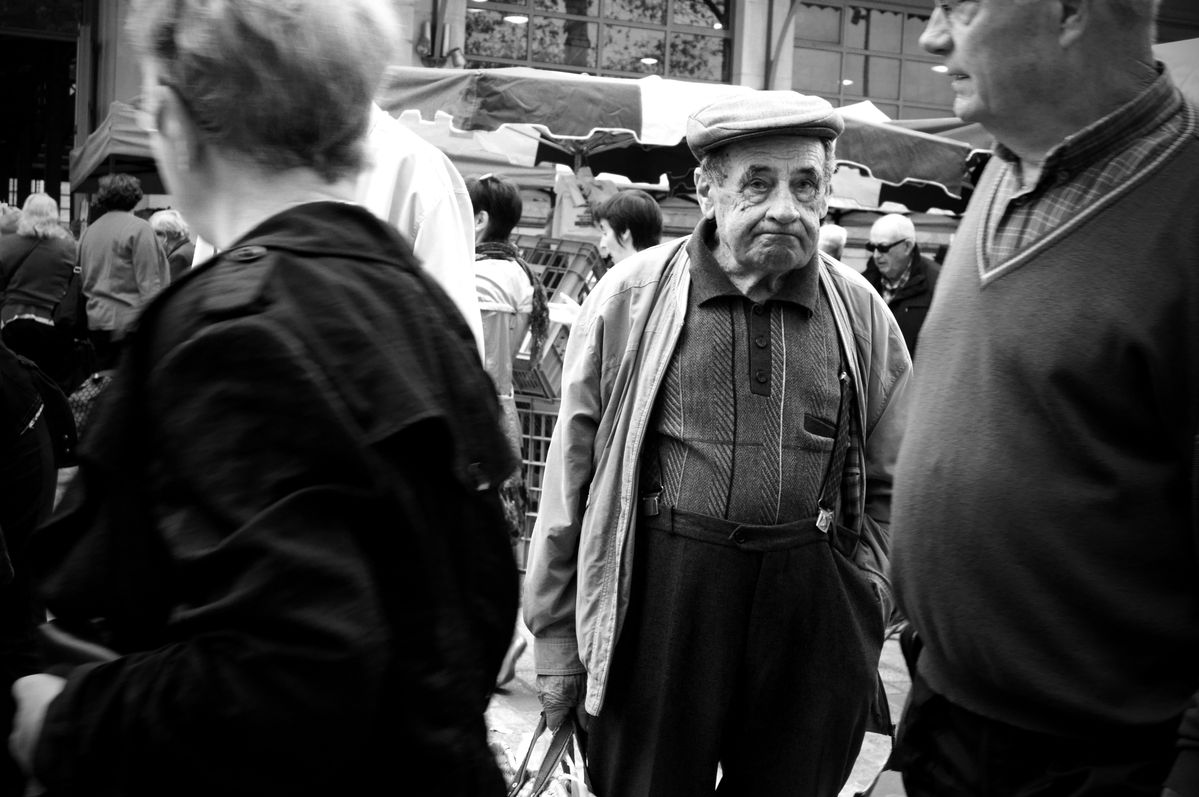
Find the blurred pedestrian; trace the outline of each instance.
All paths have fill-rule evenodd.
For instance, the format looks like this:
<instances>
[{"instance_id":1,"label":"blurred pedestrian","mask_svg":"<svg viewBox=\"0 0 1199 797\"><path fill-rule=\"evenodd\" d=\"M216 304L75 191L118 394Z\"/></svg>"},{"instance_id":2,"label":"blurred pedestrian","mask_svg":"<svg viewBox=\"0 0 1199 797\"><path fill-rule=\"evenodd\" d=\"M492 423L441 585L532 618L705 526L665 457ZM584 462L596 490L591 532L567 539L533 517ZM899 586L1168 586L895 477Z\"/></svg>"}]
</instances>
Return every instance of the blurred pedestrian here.
<instances>
[{"instance_id":1,"label":"blurred pedestrian","mask_svg":"<svg viewBox=\"0 0 1199 797\"><path fill-rule=\"evenodd\" d=\"M826 213L840 116L825 100L783 90L714 102L688 119L687 142L701 162L696 185L703 217L691 237L635 254L590 291L569 338L563 366L561 407L550 447L525 583L525 617L533 636L539 695L551 727L576 710L589 725L588 762L597 793L625 797L714 795L720 767L720 794L835 795L850 774L877 696L877 666L892 601L886 578L891 469L903 427L910 362L898 329L880 298L859 275L817 251L818 222Z\"/></svg>"},{"instance_id":2,"label":"blurred pedestrian","mask_svg":"<svg viewBox=\"0 0 1199 797\"><path fill-rule=\"evenodd\" d=\"M824 223L819 230L819 249L836 259L841 261L847 239L847 230L842 226L830 223Z\"/></svg>"},{"instance_id":3,"label":"blurred pedestrian","mask_svg":"<svg viewBox=\"0 0 1199 797\"><path fill-rule=\"evenodd\" d=\"M918 340L922 326L930 308L940 270L939 265L921 254L916 238L915 227L909 218L901 214L887 214L874 221L866 248L871 255L863 276L881 295L898 322L911 356L915 359Z\"/></svg>"},{"instance_id":4,"label":"blurred pedestrian","mask_svg":"<svg viewBox=\"0 0 1199 797\"><path fill-rule=\"evenodd\" d=\"M59 222L59 203L45 193L33 193L23 203L21 219L16 232L0 240L0 334L8 347L32 360L66 392L70 392L82 375L75 374L73 336L87 334L80 318L80 327L74 330L57 327L54 321L54 311L61 301L68 300L67 293L76 264L77 244Z\"/></svg>"},{"instance_id":5,"label":"blurred pedestrian","mask_svg":"<svg viewBox=\"0 0 1199 797\"><path fill-rule=\"evenodd\" d=\"M446 155L377 105L373 105L367 141L367 159L358 179L355 200L396 228L410 244L421 266L433 276L458 307L475 337L480 357L484 356L484 339L471 264L474 245L473 211L471 199L461 174Z\"/></svg>"},{"instance_id":6,"label":"blurred pedestrian","mask_svg":"<svg viewBox=\"0 0 1199 797\"><path fill-rule=\"evenodd\" d=\"M35 633L45 613L38 600L27 557L27 543L35 528L49 516L54 498L57 472L43 402L28 370L19 362L15 353L0 343L0 516L0 739L7 740L12 727L15 704L9 687L19 678L40 670ZM18 796L25 794L26 778L5 744L0 750L0 794Z\"/></svg>"},{"instance_id":7,"label":"blurred pedestrian","mask_svg":"<svg viewBox=\"0 0 1199 797\"><path fill-rule=\"evenodd\" d=\"M0 203L0 237L13 234L16 232L21 216L21 210L6 203Z\"/></svg>"},{"instance_id":8,"label":"blurred pedestrian","mask_svg":"<svg viewBox=\"0 0 1199 797\"><path fill-rule=\"evenodd\" d=\"M149 222L160 242L167 257L170 281L174 281L191 267L195 248L190 236L190 229L181 215L173 208L155 212L150 218Z\"/></svg>"},{"instance_id":9,"label":"blurred pedestrian","mask_svg":"<svg viewBox=\"0 0 1199 797\"><path fill-rule=\"evenodd\" d=\"M82 269L84 293L87 297L88 324L100 369L109 369L115 366L121 341L143 306L169 282L169 272L166 258L149 223L131 213L143 197L140 181L132 175L118 173L101 177L95 201L102 215L91 220L79 243L79 263Z\"/></svg>"},{"instance_id":10,"label":"blurred pedestrian","mask_svg":"<svg viewBox=\"0 0 1199 797\"><path fill-rule=\"evenodd\" d=\"M505 786L490 749L483 717L516 616L517 576L495 488L514 465L499 424L499 410L469 329L445 293L421 270L397 232L352 201L375 87L396 46L397 26L388 0L241 0L233 2L136 0L128 13L143 75L144 119L160 172L182 215L221 252L145 306L82 446L79 469L54 519L37 533L31 548L54 623L90 632L116 654L109 662L72 669L65 680L43 672L17 682L19 709L13 751L52 795L313 795L390 793L502 796Z\"/></svg>"},{"instance_id":11,"label":"blurred pedestrian","mask_svg":"<svg viewBox=\"0 0 1199 797\"><path fill-rule=\"evenodd\" d=\"M1199 110L1186 101L1152 51L1156 1L1119 2L945 2L937 4L920 43L945 61L958 118L982 125L998 142L951 245L921 339L909 430L901 450L895 486L893 570L901 606L921 645L896 750L908 795L981 794L1199 796L1199 792L1199 548L1199 199Z\"/></svg>"},{"instance_id":12,"label":"blurred pedestrian","mask_svg":"<svg viewBox=\"0 0 1199 797\"><path fill-rule=\"evenodd\" d=\"M475 211L476 250L475 263L477 298L482 315L485 349L485 368L493 380L504 416L505 428L512 449L519 457L521 450L521 425L515 402L513 372L517 355L526 336L530 338L530 358L534 363L539 360L548 325L546 290L509 237L521 217L523 206L518 187L508 179L485 174L482 178L467 178L466 183ZM526 499L516 497L524 494L523 478L518 467L514 481L510 479L505 485L514 535L523 533Z\"/></svg>"},{"instance_id":13,"label":"blurred pedestrian","mask_svg":"<svg viewBox=\"0 0 1199 797\"><path fill-rule=\"evenodd\" d=\"M620 191L602 202L595 210L593 214L601 229L600 252L614 263L618 263L635 253L659 244L662 232L663 220L661 209L657 201L647 192L636 189L629 189Z\"/></svg>"},{"instance_id":14,"label":"blurred pedestrian","mask_svg":"<svg viewBox=\"0 0 1199 797\"><path fill-rule=\"evenodd\" d=\"M523 469L522 423L516 406L513 379L515 361L526 336L530 339L529 358L538 364L548 328L548 309L545 289L510 237L522 214L523 205L518 186L509 180L489 174L478 178L467 178L466 183L475 212L476 247L475 266L478 302L482 316L485 350L484 365L494 384L504 416L505 431L517 462L517 468L503 483L501 494L514 543L524 535L528 498ZM518 630L500 671L496 685L503 686L515 676L515 663L527 645Z\"/></svg>"}]
</instances>

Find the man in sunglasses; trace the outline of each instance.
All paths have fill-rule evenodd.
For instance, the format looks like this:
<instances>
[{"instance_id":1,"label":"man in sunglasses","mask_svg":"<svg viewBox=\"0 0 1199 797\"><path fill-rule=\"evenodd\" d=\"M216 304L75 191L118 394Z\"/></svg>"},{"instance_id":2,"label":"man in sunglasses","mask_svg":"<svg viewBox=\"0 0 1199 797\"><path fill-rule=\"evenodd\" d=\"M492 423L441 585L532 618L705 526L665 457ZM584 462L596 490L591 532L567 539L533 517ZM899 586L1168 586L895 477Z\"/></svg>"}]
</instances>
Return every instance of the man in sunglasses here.
<instances>
[{"instance_id":1,"label":"man in sunglasses","mask_svg":"<svg viewBox=\"0 0 1199 797\"><path fill-rule=\"evenodd\" d=\"M998 142L951 245L924 329L908 427L894 480L894 577L902 612L915 631L913 684L894 755L910 795L1199 795L1199 558L1199 111L1183 97L1151 49L1157 3L1151 0L947 0L936 5L920 43L944 60L958 118L983 125Z\"/></svg>"},{"instance_id":2,"label":"man in sunglasses","mask_svg":"<svg viewBox=\"0 0 1199 797\"><path fill-rule=\"evenodd\" d=\"M910 219L900 214L888 214L878 219L872 227L866 249L873 255L863 275L881 295L899 324L910 354L914 360L918 337L931 303L940 268L936 263L921 254L915 239L915 229Z\"/></svg>"}]
</instances>

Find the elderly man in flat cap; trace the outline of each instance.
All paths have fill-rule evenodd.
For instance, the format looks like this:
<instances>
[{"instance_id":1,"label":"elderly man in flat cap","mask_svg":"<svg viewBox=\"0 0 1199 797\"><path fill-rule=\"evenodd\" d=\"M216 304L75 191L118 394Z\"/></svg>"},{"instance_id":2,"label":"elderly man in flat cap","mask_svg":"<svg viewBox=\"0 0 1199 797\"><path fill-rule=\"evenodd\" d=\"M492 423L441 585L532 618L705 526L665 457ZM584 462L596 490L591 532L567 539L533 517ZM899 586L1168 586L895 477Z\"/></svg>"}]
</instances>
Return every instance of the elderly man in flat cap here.
<instances>
[{"instance_id":1,"label":"elderly man in flat cap","mask_svg":"<svg viewBox=\"0 0 1199 797\"><path fill-rule=\"evenodd\" d=\"M534 636L539 695L552 728L574 710L589 727L588 764L599 797L730 795L836 795L855 763L876 691L876 667L892 603L886 572L891 473L906 414L910 360L898 327L878 295L857 273L818 252L818 228L826 209L840 117L824 100L783 91L717 101L688 119L688 143L701 162L696 179L703 218L691 236L639 252L612 269L588 296L570 336L564 362L561 409L551 444L525 585L526 620Z\"/></svg>"}]
</instances>

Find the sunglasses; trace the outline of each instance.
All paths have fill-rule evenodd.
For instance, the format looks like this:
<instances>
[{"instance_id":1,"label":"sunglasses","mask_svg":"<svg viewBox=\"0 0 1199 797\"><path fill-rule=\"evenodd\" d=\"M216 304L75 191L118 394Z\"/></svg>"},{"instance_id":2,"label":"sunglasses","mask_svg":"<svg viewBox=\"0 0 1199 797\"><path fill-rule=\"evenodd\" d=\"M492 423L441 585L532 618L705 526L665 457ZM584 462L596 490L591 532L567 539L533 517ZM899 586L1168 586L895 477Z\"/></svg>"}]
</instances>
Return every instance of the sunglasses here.
<instances>
[{"instance_id":1,"label":"sunglasses","mask_svg":"<svg viewBox=\"0 0 1199 797\"><path fill-rule=\"evenodd\" d=\"M879 252L880 253L885 254L893 248L901 243L905 243L907 239L902 239L888 244L877 244L870 242L865 245L866 250L871 253Z\"/></svg>"}]
</instances>

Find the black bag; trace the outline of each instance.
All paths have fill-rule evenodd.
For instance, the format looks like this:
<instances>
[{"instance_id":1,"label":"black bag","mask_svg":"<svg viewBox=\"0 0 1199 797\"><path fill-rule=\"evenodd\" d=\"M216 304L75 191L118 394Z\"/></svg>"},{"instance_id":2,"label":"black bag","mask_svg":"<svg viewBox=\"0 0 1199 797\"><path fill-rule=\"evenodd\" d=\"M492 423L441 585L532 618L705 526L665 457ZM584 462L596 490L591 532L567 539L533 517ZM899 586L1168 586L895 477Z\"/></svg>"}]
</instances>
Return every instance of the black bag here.
<instances>
[{"instance_id":1,"label":"black bag","mask_svg":"<svg viewBox=\"0 0 1199 797\"><path fill-rule=\"evenodd\" d=\"M87 339L87 329L86 298L82 290L82 270L80 265L76 262L62 296L52 311L51 318L55 326L61 329L69 330L75 339Z\"/></svg>"},{"instance_id":2,"label":"black bag","mask_svg":"<svg viewBox=\"0 0 1199 797\"><path fill-rule=\"evenodd\" d=\"M56 382L49 377L31 360L18 354L17 359L27 371L43 402L43 410L53 447L56 468L72 467L76 465L77 430L74 418L66 397Z\"/></svg>"},{"instance_id":3,"label":"black bag","mask_svg":"<svg viewBox=\"0 0 1199 797\"><path fill-rule=\"evenodd\" d=\"M77 390L97 369L97 355L88 333L86 298L82 290L82 279L81 266L76 262L63 295L52 311L51 317L55 327L63 332L65 345L70 346L69 360L71 365L66 384L60 385L68 396Z\"/></svg>"}]
</instances>

